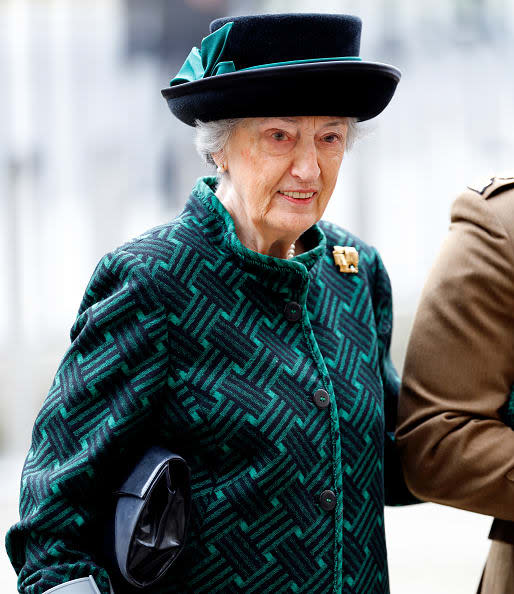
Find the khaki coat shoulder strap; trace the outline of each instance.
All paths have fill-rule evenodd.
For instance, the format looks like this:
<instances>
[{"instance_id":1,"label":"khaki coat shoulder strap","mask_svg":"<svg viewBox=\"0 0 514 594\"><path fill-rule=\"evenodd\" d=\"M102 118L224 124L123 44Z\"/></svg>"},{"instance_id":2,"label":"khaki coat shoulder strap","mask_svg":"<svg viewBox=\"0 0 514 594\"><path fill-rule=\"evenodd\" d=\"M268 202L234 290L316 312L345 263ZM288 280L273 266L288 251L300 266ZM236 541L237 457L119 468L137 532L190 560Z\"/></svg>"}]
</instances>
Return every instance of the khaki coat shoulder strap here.
<instances>
[{"instance_id":1,"label":"khaki coat shoulder strap","mask_svg":"<svg viewBox=\"0 0 514 594\"><path fill-rule=\"evenodd\" d=\"M486 200L506 190L514 188L514 171L512 174L506 174L485 176L471 184L470 183L467 187L478 194Z\"/></svg>"}]
</instances>

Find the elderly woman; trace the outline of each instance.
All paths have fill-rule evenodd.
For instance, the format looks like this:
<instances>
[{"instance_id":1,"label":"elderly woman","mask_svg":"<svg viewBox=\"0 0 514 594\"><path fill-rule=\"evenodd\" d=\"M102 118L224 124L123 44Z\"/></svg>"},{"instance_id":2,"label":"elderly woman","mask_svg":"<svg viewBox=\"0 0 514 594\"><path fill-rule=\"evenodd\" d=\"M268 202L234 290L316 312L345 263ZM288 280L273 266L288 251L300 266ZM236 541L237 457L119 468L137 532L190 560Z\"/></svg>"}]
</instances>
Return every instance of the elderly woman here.
<instances>
[{"instance_id":1,"label":"elderly woman","mask_svg":"<svg viewBox=\"0 0 514 594\"><path fill-rule=\"evenodd\" d=\"M107 254L95 269L71 333L72 342L35 424L32 444L22 476L21 519L7 535L7 549L19 576L19 591L34 594L50 590L62 593L128 591L123 584L115 584L97 549L108 495L116 488L120 468L128 468L138 453L157 443L185 458L191 470L192 508L186 546L153 592L339 592L388 593L383 504L408 502L392 439L399 381L389 358L392 313L389 279L376 250L335 224L320 221L333 192L343 156L355 133L355 122L377 116L390 101L400 76L396 68L359 59L360 19L343 15L264 15L216 20L200 49L194 48L169 89L162 91L175 115L197 129L200 152L218 166L218 176L199 179L180 216Z\"/></svg>"}]
</instances>

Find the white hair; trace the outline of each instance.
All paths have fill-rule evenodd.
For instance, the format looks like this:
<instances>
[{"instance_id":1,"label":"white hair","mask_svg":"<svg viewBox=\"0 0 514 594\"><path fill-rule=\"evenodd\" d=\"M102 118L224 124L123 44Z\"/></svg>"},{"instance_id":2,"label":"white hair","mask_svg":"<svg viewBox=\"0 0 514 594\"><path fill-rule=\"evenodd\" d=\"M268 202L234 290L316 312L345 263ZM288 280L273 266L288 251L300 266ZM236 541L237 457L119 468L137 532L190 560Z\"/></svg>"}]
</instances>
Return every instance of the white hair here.
<instances>
[{"instance_id":1,"label":"white hair","mask_svg":"<svg viewBox=\"0 0 514 594\"><path fill-rule=\"evenodd\" d=\"M195 143L196 149L204 162L211 165L216 165L212 155L222 151L226 145L232 133L236 127L245 118L231 118L205 122L197 119L195 122L195 132L196 130Z\"/></svg>"},{"instance_id":2,"label":"white hair","mask_svg":"<svg viewBox=\"0 0 514 594\"><path fill-rule=\"evenodd\" d=\"M236 126L246 118L232 118L205 122L197 119L195 123L196 134L195 139L195 145L198 152L205 164L216 165L212 156L213 155L223 150ZM349 117L346 141L346 150L349 150L361 133L357 118Z\"/></svg>"}]
</instances>

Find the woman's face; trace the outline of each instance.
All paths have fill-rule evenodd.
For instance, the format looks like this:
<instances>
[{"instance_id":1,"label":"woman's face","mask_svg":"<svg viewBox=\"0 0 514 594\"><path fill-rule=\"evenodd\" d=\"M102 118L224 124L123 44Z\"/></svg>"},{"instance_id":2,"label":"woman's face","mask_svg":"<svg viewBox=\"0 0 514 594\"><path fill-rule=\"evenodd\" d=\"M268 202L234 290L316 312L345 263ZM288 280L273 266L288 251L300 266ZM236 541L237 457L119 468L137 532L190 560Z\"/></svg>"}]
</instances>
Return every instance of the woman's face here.
<instances>
[{"instance_id":1,"label":"woman's face","mask_svg":"<svg viewBox=\"0 0 514 594\"><path fill-rule=\"evenodd\" d=\"M270 117L246 118L236 126L223 152L221 160L226 164L230 189L232 209L243 210L244 218L263 234L272 235L300 234L321 219L335 186L345 147L347 128L347 117L299 116L295 117Z\"/></svg>"}]
</instances>

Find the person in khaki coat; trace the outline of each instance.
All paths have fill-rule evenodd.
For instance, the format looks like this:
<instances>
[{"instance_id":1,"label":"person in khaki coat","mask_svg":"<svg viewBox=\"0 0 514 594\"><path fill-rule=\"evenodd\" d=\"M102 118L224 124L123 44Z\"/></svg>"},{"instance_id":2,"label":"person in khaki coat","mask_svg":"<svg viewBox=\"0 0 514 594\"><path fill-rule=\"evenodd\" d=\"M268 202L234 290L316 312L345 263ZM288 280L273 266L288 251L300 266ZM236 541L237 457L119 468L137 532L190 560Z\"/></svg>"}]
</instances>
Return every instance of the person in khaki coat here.
<instances>
[{"instance_id":1,"label":"person in khaki coat","mask_svg":"<svg viewBox=\"0 0 514 594\"><path fill-rule=\"evenodd\" d=\"M514 593L514 430L514 291L514 176L490 177L477 186L469 186L452 205L450 230L426 282L415 319L406 355L396 434L408 487L419 498L496 517L490 535L493 540L479 590L483 594Z\"/></svg>"}]
</instances>

